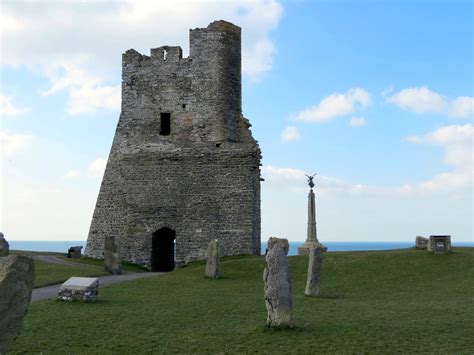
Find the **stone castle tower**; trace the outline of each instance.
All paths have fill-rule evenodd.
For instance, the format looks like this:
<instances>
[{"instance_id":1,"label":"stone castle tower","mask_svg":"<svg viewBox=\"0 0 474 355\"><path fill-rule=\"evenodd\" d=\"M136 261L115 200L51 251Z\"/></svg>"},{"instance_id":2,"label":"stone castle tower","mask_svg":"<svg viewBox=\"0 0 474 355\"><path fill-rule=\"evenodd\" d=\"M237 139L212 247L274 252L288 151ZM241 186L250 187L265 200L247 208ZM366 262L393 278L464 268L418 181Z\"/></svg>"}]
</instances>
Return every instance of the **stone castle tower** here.
<instances>
[{"instance_id":1,"label":"stone castle tower","mask_svg":"<svg viewBox=\"0 0 474 355\"><path fill-rule=\"evenodd\" d=\"M190 30L190 53L188 58L182 58L182 48L167 46L151 49L151 56L143 55L132 49L123 54L122 91L122 109L96 205L88 237L85 255L95 258L103 258L105 236L113 236L119 240L120 253L123 260L143 265L153 270L164 271L173 269L175 264L204 258L208 243L213 239L218 239L222 255L260 254L260 150L249 129L250 123L241 113L241 28L224 21L215 21L207 27Z\"/></svg>"}]
</instances>

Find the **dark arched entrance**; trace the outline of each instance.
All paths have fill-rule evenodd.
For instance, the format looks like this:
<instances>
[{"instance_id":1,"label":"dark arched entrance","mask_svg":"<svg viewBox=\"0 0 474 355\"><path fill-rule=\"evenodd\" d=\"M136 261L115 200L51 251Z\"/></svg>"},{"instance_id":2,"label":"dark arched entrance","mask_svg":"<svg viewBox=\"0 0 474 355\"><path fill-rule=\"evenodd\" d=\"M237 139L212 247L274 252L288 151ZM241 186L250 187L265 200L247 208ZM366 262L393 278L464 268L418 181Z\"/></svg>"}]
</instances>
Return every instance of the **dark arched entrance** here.
<instances>
[{"instance_id":1,"label":"dark arched entrance","mask_svg":"<svg viewBox=\"0 0 474 355\"><path fill-rule=\"evenodd\" d=\"M175 264L175 231L166 227L160 229L153 233L152 238L152 271L158 271L165 272L174 270Z\"/></svg>"}]
</instances>

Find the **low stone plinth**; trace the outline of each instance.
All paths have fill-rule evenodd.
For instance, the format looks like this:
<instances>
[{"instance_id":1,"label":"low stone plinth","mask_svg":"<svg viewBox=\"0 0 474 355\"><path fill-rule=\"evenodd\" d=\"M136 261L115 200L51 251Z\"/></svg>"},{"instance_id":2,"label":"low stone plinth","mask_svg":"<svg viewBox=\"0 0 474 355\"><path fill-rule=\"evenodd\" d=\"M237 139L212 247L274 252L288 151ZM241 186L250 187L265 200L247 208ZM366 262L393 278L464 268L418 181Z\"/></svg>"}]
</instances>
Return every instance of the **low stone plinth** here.
<instances>
[{"instance_id":1,"label":"low stone plinth","mask_svg":"<svg viewBox=\"0 0 474 355\"><path fill-rule=\"evenodd\" d=\"M322 251L322 252L326 252L328 249L327 247L323 245L318 242L305 242L304 244L297 248L297 254L301 256L308 255L309 255L309 251L312 247L313 249L319 247L320 247Z\"/></svg>"},{"instance_id":2,"label":"low stone plinth","mask_svg":"<svg viewBox=\"0 0 474 355\"><path fill-rule=\"evenodd\" d=\"M97 298L98 292L99 282L97 278L82 277L70 277L66 282L61 285L58 295L58 299L65 301L71 301L76 300L88 302L94 302Z\"/></svg>"},{"instance_id":3,"label":"low stone plinth","mask_svg":"<svg viewBox=\"0 0 474 355\"><path fill-rule=\"evenodd\" d=\"M429 238L427 245L427 250L436 254L443 254L447 253L451 251L451 236L449 235L431 235Z\"/></svg>"}]
</instances>

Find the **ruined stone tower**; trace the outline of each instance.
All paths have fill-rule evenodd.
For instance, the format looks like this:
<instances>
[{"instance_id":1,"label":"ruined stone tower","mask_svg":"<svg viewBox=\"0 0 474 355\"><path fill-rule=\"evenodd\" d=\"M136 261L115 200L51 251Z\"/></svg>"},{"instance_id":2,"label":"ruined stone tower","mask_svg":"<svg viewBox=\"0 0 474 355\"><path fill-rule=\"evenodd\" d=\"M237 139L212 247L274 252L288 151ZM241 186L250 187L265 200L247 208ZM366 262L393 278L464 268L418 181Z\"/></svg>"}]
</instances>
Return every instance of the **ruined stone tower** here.
<instances>
[{"instance_id":1,"label":"ruined stone tower","mask_svg":"<svg viewBox=\"0 0 474 355\"><path fill-rule=\"evenodd\" d=\"M132 49L123 54L122 91L122 109L96 205L88 237L85 255L96 258L103 258L105 236L114 236L119 239L122 260L143 265L153 270L171 270L175 264L204 258L209 240L218 239L221 255L260 254L260 150L249 129L250 124L241 111L241 28L224 21L215 21L206 28L198 28L190 31L190 53L188 58L182 58L182 48L167 46L151 49L151 56L143 55Z\"/></svg>"}]
</instances>

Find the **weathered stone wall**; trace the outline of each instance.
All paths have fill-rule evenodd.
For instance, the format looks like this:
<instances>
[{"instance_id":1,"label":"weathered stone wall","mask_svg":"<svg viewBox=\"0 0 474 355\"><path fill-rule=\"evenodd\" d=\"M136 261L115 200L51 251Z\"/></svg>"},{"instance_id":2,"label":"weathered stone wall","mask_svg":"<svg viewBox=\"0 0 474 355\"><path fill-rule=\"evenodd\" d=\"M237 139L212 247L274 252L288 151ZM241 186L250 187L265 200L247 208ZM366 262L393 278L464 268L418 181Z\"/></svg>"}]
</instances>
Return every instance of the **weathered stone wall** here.
<instances>
[{"instance_id":1,"label":"weathered stone wall","mask_svg":"<svg viewBox=\"0 0 474 355\"><path fill-rule=\"evenodd\" d=\"M221 255L260 254L260 150L249 129L249 123L241 114L241 79L240 28L224 21L217 21L202 29L190 30L190 57L182 58L181 48L165 46L151 50L151 56L142 55L132 49L123 54L122 110L93 217L85 253L92 257L103 257L104 236L109 235L119 236L121 243L122 259L147 266L151 264L152 233L165 226L176 231L176 262L204 259L207 246L212 239L219 239ZM170 135L160 135L161 113L171 113Z\"/></svg>"}]
</instances>

